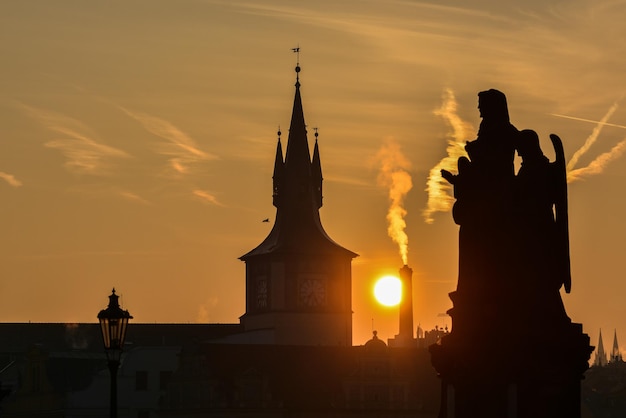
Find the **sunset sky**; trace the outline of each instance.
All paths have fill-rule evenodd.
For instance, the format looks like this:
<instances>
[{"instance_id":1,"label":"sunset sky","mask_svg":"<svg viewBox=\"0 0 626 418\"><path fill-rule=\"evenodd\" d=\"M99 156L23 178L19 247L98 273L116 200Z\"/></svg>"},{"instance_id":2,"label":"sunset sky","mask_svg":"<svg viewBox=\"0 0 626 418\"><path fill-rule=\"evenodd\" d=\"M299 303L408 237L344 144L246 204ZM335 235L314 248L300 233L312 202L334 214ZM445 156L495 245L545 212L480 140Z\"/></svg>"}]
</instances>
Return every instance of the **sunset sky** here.
<instances>
[{"instance_id":1,"label":"sunset sky","mask_svg":"<svg viewBox=\"0 0 626 418\"><path fill-rule=\"evenodd\" d=\"M381 181L381 151L393 147L399 168L409 175L413 186L398 202L407 211L408 263L413 269L415 323L426 329L451 324L441 313L452 307L447 295L456 285L458 228L444 205L427 216L429 172L456 159L448 156L475 136L478 125L477 92L495 87L507 94L511 121L517 128L537 130L546 156L555 158L548 135L556 132L563 140L570 167L570 240L573 278L572 293L563 297L571 319L582 324L595 346L600 328L610 349L615 328L626 349L626 278L624 274L626 223L626 155L622 155L626 133L626 24L625 0L526 1L479 0L393 1L214 1L210 0L40 1L0 1L0 322L94 322L114 285L136 322L237 322L244 310L244 263L237 259L260 243L270 231L276 210L272 205L272 174L278 125L287 133L293 101L296 57L290 49L300 45L301 87L306 124L318 128L324 183L324 205L320 212L325 229L336 242L360 255L353 263L353 344L364 344L374 327L385 340L397 333L397 308L380 307L371 294L375 280L385 274L396 274L403 263L396 244L388 235L389 185ZM431 195L431 203L442 203L446 197Z\"/></svg>"}]
</instances>

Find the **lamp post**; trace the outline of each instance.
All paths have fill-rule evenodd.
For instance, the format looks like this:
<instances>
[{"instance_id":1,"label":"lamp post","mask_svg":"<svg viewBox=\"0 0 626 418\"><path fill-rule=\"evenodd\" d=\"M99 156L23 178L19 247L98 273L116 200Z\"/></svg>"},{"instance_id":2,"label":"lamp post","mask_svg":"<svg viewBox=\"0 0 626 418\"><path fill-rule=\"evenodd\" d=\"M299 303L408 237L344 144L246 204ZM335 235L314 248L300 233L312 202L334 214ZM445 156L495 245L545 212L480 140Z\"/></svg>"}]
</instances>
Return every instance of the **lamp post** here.
<instances>
[{"instance_id":1,"label":"lamp post","mask_svg":"<svg viewBox=\"0 0 626 418\"><path fill-rule=\"evenodd\" d=\"M112 293L109 297L109 304L107 308L100 311L98 317L101 329L105 351L107 356L108 364L111 376L110 397L110 418L117 418L117 373L120 363L121 354L123 349L128 322L132 317L128 311L120 309L118 298L113 288Z\"/></svg>"}]
</instances>

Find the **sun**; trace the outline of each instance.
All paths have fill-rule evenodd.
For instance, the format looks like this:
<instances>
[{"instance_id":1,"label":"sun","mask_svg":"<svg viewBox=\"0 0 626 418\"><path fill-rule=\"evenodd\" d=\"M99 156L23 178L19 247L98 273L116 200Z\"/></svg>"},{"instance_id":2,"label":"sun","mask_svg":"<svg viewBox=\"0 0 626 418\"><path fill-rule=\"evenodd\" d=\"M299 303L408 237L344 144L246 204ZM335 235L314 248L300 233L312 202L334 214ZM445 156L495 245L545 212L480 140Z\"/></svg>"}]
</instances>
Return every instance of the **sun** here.
<instances>
[{"instance_id":1,"label":"sun","mask_svg":"<svg viewBox=\"0 0 626 418\"><path fill-rule=\"evenodd\" d=\"M387 275L379 279L374 286L374 296L379 303L386 306L394 306L400 303L402 295L402 284L399 278L391 275Z\"/></svg>"}]
</instances>

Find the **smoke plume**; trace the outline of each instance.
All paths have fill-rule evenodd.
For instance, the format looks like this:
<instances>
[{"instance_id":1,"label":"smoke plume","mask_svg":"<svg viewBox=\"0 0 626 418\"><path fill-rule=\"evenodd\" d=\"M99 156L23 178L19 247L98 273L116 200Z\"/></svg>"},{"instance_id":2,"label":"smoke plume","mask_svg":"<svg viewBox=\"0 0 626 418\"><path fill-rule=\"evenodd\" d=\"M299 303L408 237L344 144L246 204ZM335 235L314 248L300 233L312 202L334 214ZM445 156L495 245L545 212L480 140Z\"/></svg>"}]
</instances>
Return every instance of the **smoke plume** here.
<instances>
[{"instance_id":1,"label":"smoke plume","mask_svg":"<svg viewBox=\"0 0 626 418\"><path fill-rule=\"evenodd\" d=\"M392 139L388 137L376 156L376 160L380 165L380 169L378 177L378 184L388 189L388 193L390 204L387 215L388 227L387 231L392 240L398 244L401 258L405 266L408 262L408 237L405 232L406 224L405 218L407 211L404 207L404 201L405 197L412 187L412 180L410 174L406 171L410 169L410 163L407 158L403 155L398 144Z\"/></svg>"},{"instance_id":2,"label":"smoke plume","mask_svg":"<svg viewBox=\"0 0 626 418\"><path fill-rule=\"evenodd\" d=\"M430 170L426 190L428 195L427 206L423 212L423 216L426 223L430 224L434 222L433 215L436 212L447 212L451 210L454 200L451 191L451 186L441 175L441 170L444 169L451 171L456 171L456 165L459 157L466 155L464 147L466 142L474 130L470 124L462 120L457 113L457 103L452 89L445 89L442 99L442 104L440 108L434 111L434 114L443 118L447 123L451 129L448 135L447 140L446 156L436 165Z\"/></svg>"}]
</instances>

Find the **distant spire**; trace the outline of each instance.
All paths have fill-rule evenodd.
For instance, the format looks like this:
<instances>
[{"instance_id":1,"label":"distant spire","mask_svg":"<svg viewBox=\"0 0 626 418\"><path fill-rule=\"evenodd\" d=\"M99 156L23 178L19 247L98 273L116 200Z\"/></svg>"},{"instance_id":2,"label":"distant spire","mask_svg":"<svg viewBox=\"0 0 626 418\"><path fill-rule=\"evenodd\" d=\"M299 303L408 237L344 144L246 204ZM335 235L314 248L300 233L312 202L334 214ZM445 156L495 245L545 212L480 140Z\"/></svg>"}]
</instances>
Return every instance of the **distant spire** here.
<instances>
[{"instance_id":1,"label":"distant spire","mask_svg":"<svg viewBox=\"0 0 626 418\"><path fill-rule=\"evenodd\" d=\"M603 367L607 365L607 358L603 345L601 329L600 328L598 347L597 345L596 353L593 365L599 367Z\"/></svg>"},{"instance_id":2,"label":"distant spire","mask_svg":"<svg viewBox=\"0 0 626 418\"><path fill-rule=\"evenodd\" d=\"M616 331L615 329L613 345L610 358L610 363L622 362L622 356L620 352L617 337Z\"/></svg>"}]
</instances>

